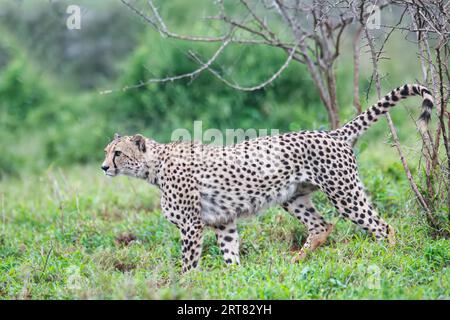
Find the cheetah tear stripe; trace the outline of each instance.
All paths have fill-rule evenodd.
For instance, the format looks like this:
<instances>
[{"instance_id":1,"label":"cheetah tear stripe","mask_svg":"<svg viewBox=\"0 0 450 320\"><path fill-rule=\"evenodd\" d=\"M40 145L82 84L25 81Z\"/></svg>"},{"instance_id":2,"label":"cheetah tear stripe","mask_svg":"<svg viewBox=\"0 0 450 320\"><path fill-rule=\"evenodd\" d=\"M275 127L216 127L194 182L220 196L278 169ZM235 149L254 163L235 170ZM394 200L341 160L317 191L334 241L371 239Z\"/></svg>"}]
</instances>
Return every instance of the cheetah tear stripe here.
<instances>
[{"instance_id":1,"label":"cheetah tear stripe","mask_svg":"<svg viewBox=\"0 0 450 320\"><path fill-rule=\"evenodd\" d=\"M399 87L392 91L367 110L359 115L351 121L347 123L342 127L329 133L330 135L343 140L351 144L369 128L372 124L376 122L393 107L402 99L405 99L410 96L420 95L423 99L422 106L422 112L419 118L418 126L422 133L426 132L431 115L431 111L434 104L430 91L426 87L416 84L405 84L404 86Z\"/></svg>"}]
</instances>

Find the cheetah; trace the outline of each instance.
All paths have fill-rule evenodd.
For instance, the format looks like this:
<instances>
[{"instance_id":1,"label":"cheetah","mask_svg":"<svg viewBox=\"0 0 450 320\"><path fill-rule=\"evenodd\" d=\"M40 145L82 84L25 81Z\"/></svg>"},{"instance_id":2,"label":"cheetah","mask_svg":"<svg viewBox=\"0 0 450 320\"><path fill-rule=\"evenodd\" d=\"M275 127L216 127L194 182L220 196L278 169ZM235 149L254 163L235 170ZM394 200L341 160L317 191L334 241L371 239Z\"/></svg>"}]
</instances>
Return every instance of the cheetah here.
<instances>
[{"instance_id":1,"label":"cheetah","mask_svg":"<svg viewBox=\"0 0 450 320\"><path fill-rule=\"evenodd\" d=\"M214 230L226 264L239 264L239 239L236 222L238 218L253 215L273 205L279 205L305 225L308 232L307 240L294 259L299 260L324 243L333 228L333 224L327 222L316 209L311 200L314 191L323 191L340 214L373 235L377 240L386 239L392 246L395 242L394 229L378 215L368 199L358 174L356 162L352 147L357 138L401 100L419 94L422 98L422 112L419 119L419 129L425 133L431 114L433 99L428 89L418 84L407 84L392 91L371 107L340 128L332 131L307 131L293 132L247 140L231 146L218 147L190 141L162 144L138 134L131 136L121 136L117 134L105 149L105 159L101 168L107 176L125 175L143 179L161 190L161 207L163 215L180 230L182 246L182 273L198 266L202 249L202 233L206 226Z\"/></svg>"}]
</instances>

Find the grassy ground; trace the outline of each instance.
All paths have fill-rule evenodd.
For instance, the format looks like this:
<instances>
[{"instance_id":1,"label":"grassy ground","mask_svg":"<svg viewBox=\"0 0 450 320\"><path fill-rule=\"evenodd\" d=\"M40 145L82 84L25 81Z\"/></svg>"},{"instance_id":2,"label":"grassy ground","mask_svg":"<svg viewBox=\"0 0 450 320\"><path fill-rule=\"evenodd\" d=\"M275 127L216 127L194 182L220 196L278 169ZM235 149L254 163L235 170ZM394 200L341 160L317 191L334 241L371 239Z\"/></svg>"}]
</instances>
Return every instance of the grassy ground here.
<instances>
[{"instance_id":1,"label":"grassy ground","mask_svg":"<svg viewBox=\"0 0 450 320\"><path fill-rule=\"evenodd\" d=\"M158 192L144 183L126 178L108 179L95 167L79 167L68 170L51 169L40 175L4 180L0 182L1 211L0 246L0 299L66 299L70 298L107 299L154 299L194 298L253 299L379 299L423 299L450 298L450 245L448 240L431 238L425 221L416 209L397 165L391 165L383 169L363 166L362 175L373 200L381 215L397 229L398 243L394 249L376 242L349 222L337 218L335 212L323 196L318 195L316 201L322 213L331 221L339 221L327 245L302 263L293 264L289 261L305 237L305 228L279 208L274 208L254 219L242 220L239 225L241 240L241 266L225 267L211 230L206 233L201 268L180 277L180 251L178 231L160 213Z\"/></svg>"}]
</instances>

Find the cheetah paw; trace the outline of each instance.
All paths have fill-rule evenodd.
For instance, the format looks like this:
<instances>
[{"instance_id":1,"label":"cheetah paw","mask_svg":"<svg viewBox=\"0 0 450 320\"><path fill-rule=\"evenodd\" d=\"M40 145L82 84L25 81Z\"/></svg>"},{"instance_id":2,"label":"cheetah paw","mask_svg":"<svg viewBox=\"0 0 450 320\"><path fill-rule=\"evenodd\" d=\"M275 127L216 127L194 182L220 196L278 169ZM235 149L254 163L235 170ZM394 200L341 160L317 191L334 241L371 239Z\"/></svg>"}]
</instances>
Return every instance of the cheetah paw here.
<instances>
[{"instance_id":1,"label":"cheetah paw","mask_svg":"<svg viewBox=\"0 0 450 320\"><path fill-rule=\"evenodd\" d=\"M291 262L294 263L304 260L310 252L314 251L316 248L324 244L329 235L332 231L334 228L334 224L329 224L327 230L319 234L309 236L305 244L298 254L293 258Z\"/></svg>"},{"instance_id":2,"label":"cheetah paw","mask_svg":"<svg viewBox=\"0 0 450 320\"><path fill-rule=\"evenodd\" d=\"M387 227L389 228L388 235L388 242L390 246L395 246L396 242L395 235L395 229L391 226Z\"/></svg>"}]
</instances>

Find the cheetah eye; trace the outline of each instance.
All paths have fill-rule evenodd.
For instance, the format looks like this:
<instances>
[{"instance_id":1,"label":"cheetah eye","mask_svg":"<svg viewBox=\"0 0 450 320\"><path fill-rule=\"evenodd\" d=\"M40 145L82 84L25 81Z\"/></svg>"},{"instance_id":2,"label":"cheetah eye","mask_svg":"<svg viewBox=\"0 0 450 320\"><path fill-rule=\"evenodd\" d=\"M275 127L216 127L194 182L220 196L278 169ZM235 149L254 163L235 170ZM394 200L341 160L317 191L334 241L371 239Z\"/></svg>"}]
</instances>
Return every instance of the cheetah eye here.
<instances>
[{"instance_id":1,"label":"cheetah eye","mask_svg":"<svg viewBox=\"0 0 450 320\"><path fill-rule=\"evenodd\" d=\"M120 151L115 151L114 155L117 157L121 155L123 153Z\"/></svg>"}]
</instances>

